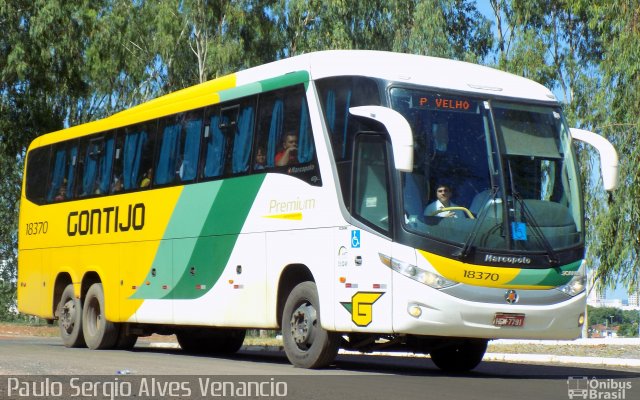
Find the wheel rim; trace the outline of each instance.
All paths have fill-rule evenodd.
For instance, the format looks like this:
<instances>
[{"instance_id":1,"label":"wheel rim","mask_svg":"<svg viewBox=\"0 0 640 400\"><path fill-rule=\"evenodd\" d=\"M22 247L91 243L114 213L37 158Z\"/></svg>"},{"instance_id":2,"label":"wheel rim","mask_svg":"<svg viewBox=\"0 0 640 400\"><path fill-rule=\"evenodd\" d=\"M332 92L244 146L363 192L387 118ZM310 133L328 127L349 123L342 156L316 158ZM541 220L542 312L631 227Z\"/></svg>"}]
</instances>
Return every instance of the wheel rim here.
<instances>
[{"instance_id":1,"label":"wheel rim","mask_svg":"<svg viewBox=\"0 0 640 400\"><path fill-rule=\"evenodd\" d=\"M96 298L92 298L87 305L88 308L86 317L87 319L87 328L89 336L95 336L99 329L100 323L101 325L102 316L100 312L100 306L98 301Z\"/></svg>"},{"instance_id":2,"label":"wheel rim","mask_svg":"<svg viewBox=\"0 0 640 400\"><path fill-rule=\"evenodd\" d=\"M76 309L76 302L72 299L68 299L64 304L61 310L60 321L61 326L66 334L72 334L75 325L76 313L80 311Z\"/></svg>"},{"instance_id":3,"label":"wheel rim","mask_svg":"<svg viewBox=\"0 0 640 400\"><path fill-rule=\"evenodd\" d=\"M312 345L315 337L317 324L317 312L314 306L309 303L304 303L299 306L292 314L290 323L291 327L291 335L298 348L307 351Z\"/></svg>"}]
</instances>

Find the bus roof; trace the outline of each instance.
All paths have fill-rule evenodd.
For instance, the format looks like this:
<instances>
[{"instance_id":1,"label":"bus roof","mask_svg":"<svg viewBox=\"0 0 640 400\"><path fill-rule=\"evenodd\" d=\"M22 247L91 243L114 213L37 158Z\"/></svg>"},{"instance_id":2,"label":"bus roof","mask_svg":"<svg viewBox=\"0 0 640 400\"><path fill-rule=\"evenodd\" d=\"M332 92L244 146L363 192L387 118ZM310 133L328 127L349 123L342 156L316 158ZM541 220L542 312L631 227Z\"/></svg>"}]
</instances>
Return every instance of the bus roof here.
<instances>
[{"instance_id":1,"label":"bus roof","mask_svg":"<svg viewBox=\"0 0 640 400\"><path fill-rule=\"evenodd\" d=\"M263 82L276 79L283 85L334 76L347 76L351 75L372 77L441 89L473 93L486 96L496 96L556 103L556 98L547 88L533 81L500 70L465 62L432 57L390 52L362 50L331 50L310 53L273 62L241 71L159 97L103 119L72 127L36 138L29 147L37 147L59 141L100 132L220 102L222 98L229 98L258 93L264 90ZM235 96L224 95L232 91Z\"/></svg>"}]
</instances>

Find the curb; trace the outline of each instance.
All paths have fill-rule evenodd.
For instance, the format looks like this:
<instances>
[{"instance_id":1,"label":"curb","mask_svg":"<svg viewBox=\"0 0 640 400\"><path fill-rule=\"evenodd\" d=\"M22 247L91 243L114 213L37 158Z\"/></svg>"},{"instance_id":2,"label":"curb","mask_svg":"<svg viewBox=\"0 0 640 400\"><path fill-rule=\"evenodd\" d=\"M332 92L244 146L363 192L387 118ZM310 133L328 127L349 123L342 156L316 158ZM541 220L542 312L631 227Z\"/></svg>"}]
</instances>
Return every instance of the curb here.
<instances>
[{"instance_id":1,"label":"curb","mask_svg":"<svg viewBox=\"0 0 640 400\"><path fill-rule=\"evenodd\" d=\"M640 359L627 359L615 358L593 357L566 356L537 354L516 354L494 353L486 353L482 361L517 362L525 362L551 364L572 364L589 365L605 367L640 367Z\"/></svg>"},{"instance_id":2,"label":"curb","mask_svg":"<svg viewBox=\"0 0 640 400\"><path fill-rule=\"evenodd\" d=\"M482 361L509 362L526 362L546 364L570 364L589 365L605 367L633 367L640 368L640 359L632 359L593 357L563 356L557 355L532 354L486 353ZM401 352L382 352L362 353L354 351L347 351L341 349L338 354L347 355L361 355L402 357L429 358L429 355ZM283 347L263 346L243 346L240 350L251 351L283 351ZM181 347L176 343L168 343L161 342L157 343L151 343L147 346L151 348L178 349Z\"/></svg>"}]
</instances>

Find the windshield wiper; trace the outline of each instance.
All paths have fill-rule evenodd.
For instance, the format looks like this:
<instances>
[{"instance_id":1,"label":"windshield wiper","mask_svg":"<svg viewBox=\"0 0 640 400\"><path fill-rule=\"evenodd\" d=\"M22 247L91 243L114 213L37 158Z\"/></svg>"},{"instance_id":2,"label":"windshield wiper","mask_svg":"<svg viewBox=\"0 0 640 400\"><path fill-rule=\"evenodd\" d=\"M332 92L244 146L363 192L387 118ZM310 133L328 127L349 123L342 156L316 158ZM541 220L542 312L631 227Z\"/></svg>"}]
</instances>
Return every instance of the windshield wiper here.
<instances>
[{"instance_id":1,"label":"windshield wiper","mask_svg":"<svg viewBox=\"0 0 640 400\"><path fill-rule=\"evenodd\" d=\"M510 179L511 191L513 197L520 205L522 212L524 215L525 222L528 222L535 236L538 240L538 244L542 245L547 252L547 256L550 264L555 265L559 264L559 260L556 253L548 240L542 231L539 225L520 194L516 189L514 184L511 160L508 160L509 175ZM513 222L515 222L515 213L513 216Z\"/></svg>"},{"instance_id":2,"label":"windshield wiper","mask_svg":"<svg viewBox=\"0 0 640 400\"><path fill-rule=\"evenodd\" d=\"M470 253L474 243L475 243L477 235L486 217L489 212L487 204L494 204L498 194L499 189L498 186L492 186L491 192L486 201L482 206L481 210L476 221L465 242L462 248L458 251L453 253L452 255L460 259L466 259ZM492 230L487 230L488 235Z\"/></svg>"},{"instance_id":3,"label":"windshield wiper","mask_svg":"<svg viewBox=\"0 0 640 400\"><path fill-rule=\"evenodd\" d=\"M535 218L527 206L523 198L519 193L516 192L512 194L516 200L520 205L525 220L531 228L534 233L534 236L538 238L538 243L542 245L547 252L549 262L552 266L559 264L559 260L556 253L548 240L542 231L537 222Z\"/></svg>"}]
</instances>

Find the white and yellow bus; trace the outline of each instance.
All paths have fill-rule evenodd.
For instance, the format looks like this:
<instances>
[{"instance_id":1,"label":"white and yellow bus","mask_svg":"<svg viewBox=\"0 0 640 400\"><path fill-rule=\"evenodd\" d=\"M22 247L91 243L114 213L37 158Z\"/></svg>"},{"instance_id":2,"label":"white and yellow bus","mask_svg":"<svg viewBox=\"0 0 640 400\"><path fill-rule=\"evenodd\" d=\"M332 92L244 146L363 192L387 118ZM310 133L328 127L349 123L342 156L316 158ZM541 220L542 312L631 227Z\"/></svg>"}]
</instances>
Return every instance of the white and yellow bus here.
<instances>
[{"instance_id":1,"label":"white and yellow bus","mask_svg":"<svg viewBox=\"0 0 640 400\"><path fill-rule=\"evenodd\" d=\"M175 333L183 350L207 353L233 353L241 347L246 329L281 329L287 358L297 367L318 368L332 363L339 348L362 351L399 350L428 353L439 368L466 371L480 363L489 340L496 338L570 339L579 336L584 319L585 287L583 201L572 139L587 141L600 150L605 188L612 191L616 184L617 157L609 143L593 133L568 129L557 100L549 90L527 79L469 63L420 56L368 51L327 51L303 55L256 67L173 93L94 122L37 137L28 148L20 208L18 291L19 311L58 321L65 346L101 349L134 347L137 337L154 333ZM438 206L438 190L448 193Z\"/></svg>"}]
</instances>

